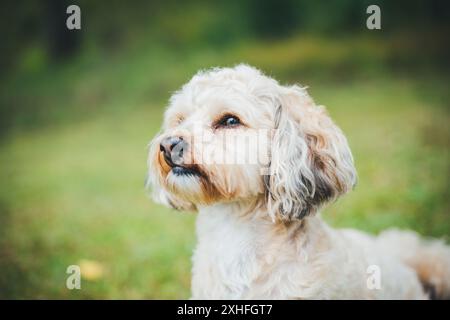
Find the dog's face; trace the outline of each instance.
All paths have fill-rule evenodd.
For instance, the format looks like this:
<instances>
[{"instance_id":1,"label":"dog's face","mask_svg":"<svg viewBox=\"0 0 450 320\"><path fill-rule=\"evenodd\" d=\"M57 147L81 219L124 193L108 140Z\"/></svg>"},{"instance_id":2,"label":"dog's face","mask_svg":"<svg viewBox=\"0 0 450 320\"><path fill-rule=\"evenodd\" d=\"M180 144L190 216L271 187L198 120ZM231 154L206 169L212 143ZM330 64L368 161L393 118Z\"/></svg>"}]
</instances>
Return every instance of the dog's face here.
<instances>
[{"instance_id":1,"label":"dog's face","mask_svg":"<svg viewBox=\"0 0 450 320\"><path fill-rule=\"evenodd\" d=\"M344 135L320 107L315 106L305 90L297 86L285 87L253 68L243 65L232 68L215 69L197 74L179 91L173 95L165 115L162 133L151 142L149 157L149 181L153 188L156 200L178 209L195 209L199 205L208 205L220 202L229 202L252 200L265 204L270 215L286 220L303 217L316 211L320 205L348 191L355 183L356 177L352 156Z\"/></svg>"}]
</instances>

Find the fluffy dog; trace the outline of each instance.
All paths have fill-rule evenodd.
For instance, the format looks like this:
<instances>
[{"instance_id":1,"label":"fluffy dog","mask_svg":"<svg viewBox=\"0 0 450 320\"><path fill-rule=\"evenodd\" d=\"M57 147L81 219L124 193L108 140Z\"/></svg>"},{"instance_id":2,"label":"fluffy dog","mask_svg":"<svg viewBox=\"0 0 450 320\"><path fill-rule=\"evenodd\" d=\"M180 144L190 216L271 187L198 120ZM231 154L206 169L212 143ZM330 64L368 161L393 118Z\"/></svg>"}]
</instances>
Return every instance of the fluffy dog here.
<instances>
[{"instance_id":1,"label":"fluffy dog","mask_svg":"<svg viewBox=\"0 0 450 320\"><path fill-rule=\"evenodd\" d=\"M192 298L197 299L411 299L448 298L450 293L450 248L439 241L422 240L413 232L389 230L376 237L353 230L336 230L329 227L320 217L319 210L325 204L336 199L353 188L357 178L352 155L345 136L326 113L324 108L315 104L304 88L297 86L284 86L248 65L239 65L233 68L219 68L200 72L171 97L169 106L166 110L162 132L150 143L149 160L149 181L157 201L177 209L198 211L196 228L198 241L193 258ZM267 161L249 161L249 156L267 155ZM258 140L245 139L257 131Z\"/></svg>"}]
</instances>

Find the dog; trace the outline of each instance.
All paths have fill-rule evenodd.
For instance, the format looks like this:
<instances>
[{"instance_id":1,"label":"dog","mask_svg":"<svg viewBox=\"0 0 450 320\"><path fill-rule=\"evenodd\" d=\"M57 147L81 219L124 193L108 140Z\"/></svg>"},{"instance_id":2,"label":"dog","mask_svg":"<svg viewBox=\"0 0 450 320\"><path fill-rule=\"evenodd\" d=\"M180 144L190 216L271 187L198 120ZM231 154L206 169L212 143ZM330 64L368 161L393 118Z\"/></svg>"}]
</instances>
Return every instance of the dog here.
<instances>
[{"instance_id":1,"label":"dog","mask_svg":"<svg viewBox=\"0 0 450 320\"><path fill-rule=\"evenodd\" d=\"M412 231L388 230L375 237L355 230L334 230L321 219L320 208L353 189L357 177L352 154L345 136L328 115L324 107L316 105L305 89L299 85L284 86L255 68L242 64L231 68L216 68L199 72L178 91L173 94L165 114L162 130L151 142L149 148L149 183L156 201L178 210L197 211L196 232L198 241L193 257L192 280L192 299L425 299L450 297L450 249L443 241L422 239ZM266 154L267 161L218 161L229 156L235 160L242 155ZM252 132L262 132L257 143L243 141ZM204 154L213 155L212 159L205 159Z\"/></svg>"}]
</instances>

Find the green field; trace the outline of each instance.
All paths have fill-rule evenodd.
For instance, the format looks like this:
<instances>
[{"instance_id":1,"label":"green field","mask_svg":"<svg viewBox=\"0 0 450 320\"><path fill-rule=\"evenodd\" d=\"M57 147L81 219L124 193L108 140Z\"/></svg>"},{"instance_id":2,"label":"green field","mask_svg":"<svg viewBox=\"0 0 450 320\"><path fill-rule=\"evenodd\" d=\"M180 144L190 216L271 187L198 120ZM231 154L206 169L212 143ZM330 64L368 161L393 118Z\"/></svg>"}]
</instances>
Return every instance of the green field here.
<instances>
[{"instance_id":1,"label":"green field","mask_svg":"<svg viewBox=\"0 0 450 320\"><path fill-rule=\"evenodd\" d=\"M159 128L164 107L170 94L191 77L196 70L212 66L230 66L243 61L257 66L283 82L298 82L308 86L317 103L325 105L346 134L354 154L359 177L356 189L324 210L323 217L335 227L354 227L375 233L387 227L412 228L427 236L450 237L449 150L450 144L448 78L432 72L406 73L380 67L379 61L389 60L388 51L379 41L327 40L294 37L284 41L237 44L223 49L199 49L194 52L145 46L106 56L88 51L72 63L49 68L38 47L23 59L22 69L2 90L2 102L13 108L19 108L0 143L0 298L189 298L191 257L195 241L193 214L175 212L153 203L144 187L147 145ZM82 279L82 290L69 290L65 287L67 266L84 262L93 275Z\"/></svg>"}]
</instances>

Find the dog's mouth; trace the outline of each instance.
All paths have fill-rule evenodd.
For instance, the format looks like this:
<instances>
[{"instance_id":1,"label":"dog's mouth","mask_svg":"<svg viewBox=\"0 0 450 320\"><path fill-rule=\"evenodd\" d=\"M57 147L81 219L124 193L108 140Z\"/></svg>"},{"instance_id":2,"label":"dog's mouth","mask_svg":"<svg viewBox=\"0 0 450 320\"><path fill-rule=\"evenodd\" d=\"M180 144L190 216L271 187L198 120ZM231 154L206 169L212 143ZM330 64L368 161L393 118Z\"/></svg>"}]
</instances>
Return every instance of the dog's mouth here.
<instances>
[{"instance_id":1,"label":"dog's mouth","mask_svg":"<svg viewBox=\"0 0 450 320\"><path fill-rule=\"evenodd\" d=\"M162 166L164 171L168 172L167 173L171 172L173 175L178 176L196 176L201 177L205 176L203 174L196 165L188 165L179 163L175 163L169 156L162 152L160 154L160 163Z\"/></svg>"},{"instance_id":2,"label":"dog's mouth","mask_svg":"<svg viewBox=\"0 0 450 320\"><path fill-rule=\"evenodd\" d=\"M172 167L171 171L174 175L179 176L196 176L201 177L202 175L198 169L194 167L189 167L178 165L176 165Z\"/></svg>"}]
</instances>

